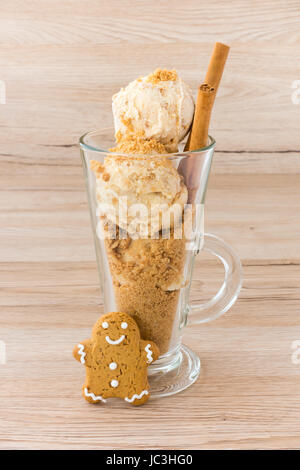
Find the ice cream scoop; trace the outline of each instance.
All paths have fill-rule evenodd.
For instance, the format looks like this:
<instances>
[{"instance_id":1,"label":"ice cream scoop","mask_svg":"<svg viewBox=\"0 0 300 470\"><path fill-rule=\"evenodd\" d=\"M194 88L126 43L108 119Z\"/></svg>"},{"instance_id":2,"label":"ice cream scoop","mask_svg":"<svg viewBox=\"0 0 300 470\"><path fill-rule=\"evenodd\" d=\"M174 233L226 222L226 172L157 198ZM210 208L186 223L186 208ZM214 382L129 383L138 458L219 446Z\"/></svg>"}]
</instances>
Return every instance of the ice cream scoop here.
<instances>
[{"instance_id":1,"label":"ice cream scoop","mask_svg":"<svg viewBox=\"0 0 300 470\"><path fill-rule=\"evenodd\" d=\"M139 78L131 82L126 88L122 88L119 92L113 95L112 102L115 130L117 140L129 134L136 134L142 132L146 139L154 139L165 145L168 152L176 152L178 148L178 143L185 137L192 123L194 111L194 102L191 91L188 85L178 76L176 71L172 71L157 69L155 72L144 77Z\"/></svg>"},{"instance_id":2,"label":"ice cream scoop","mask_svg":"<svg viewBox=\"0 0 300 470\"><path fill-rule=\"evenodd\" d=\"M168 229L174 225L182 215L183 208L187 201L187 190L182 178L167 158L157 156L156 159L128 157L114 156L106 157L103 164L92 162L92 167L96 174L96 191L99 210L112 222L128 232L131 237L146 237L163 229Z\"/></svg>"}]
</instances>

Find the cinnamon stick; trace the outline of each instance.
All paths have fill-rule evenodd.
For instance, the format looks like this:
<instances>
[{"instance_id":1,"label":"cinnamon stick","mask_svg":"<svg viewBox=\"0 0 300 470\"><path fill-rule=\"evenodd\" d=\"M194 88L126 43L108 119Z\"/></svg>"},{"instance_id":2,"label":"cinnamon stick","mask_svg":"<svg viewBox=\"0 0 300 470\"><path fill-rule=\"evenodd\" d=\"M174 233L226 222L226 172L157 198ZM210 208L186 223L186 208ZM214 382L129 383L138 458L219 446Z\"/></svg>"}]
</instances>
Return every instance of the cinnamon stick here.
<instances>
[{"instance_id":1,"label":"cinnamon stick","mask_svg":"<svg viewBox=\"0 0 300 470\"><path fill-rule=\"evenodd\" d=\"M204 84L199 89L192 127L189 137L185 146L184 151L201 149L206 146L208 142L208 133L211 114L215 98L221 79L230 47L220 43L216 43L212 54L206 75ZM202 159L194 158L192 154L180 162L178 170L180 174L184 177L184 181L188 188L188 202L193 203L197 200L201 177L202 167Z\"/></svg>"},{"instance_id":2,"label":"cinnamon stick","mask_svg":"<svg viewBox=\"0 0 300 470\"><path fill-rule=\"evenodd\" d=\"M217 92L223 73L225 65L228 55L230 49L229 46L223 44L218 42L216 42L214 46L213 52L210 61L205 78L205 82L210 84L214 87Z\"/></svg>"},{"instance_id":3,"label":"cinnamon stick","mask_svg":"<svg viewBox=\"0 0 300 470\"><path fill-rule=\"evenodd\" d=\"M189 149L194 150L207 146L209 124L213 105L215 97L215 88L209 84L205 83L199 87L195 111L194 120L195 125L193 125L190 136L190 140Z\"/></svg>"},{"instance_id":4,"label":"cinnamon stick","mask_svg":"<svg viewBox=\"0 0 300 470\"><path fill-rule=\"evenodd\" d=\"M203 90L199 89L192 128L191 132L184 150L194 150L199 149L207 145L208 133L210 118L215 97L220 83L230 47L217 42L214 47L206 75L205 80L205 84L209 84L210 88L214 88L214 91L209 98L203 94ZM206 116L200 116L204 112Z\"/></svg>"}]
</instances>

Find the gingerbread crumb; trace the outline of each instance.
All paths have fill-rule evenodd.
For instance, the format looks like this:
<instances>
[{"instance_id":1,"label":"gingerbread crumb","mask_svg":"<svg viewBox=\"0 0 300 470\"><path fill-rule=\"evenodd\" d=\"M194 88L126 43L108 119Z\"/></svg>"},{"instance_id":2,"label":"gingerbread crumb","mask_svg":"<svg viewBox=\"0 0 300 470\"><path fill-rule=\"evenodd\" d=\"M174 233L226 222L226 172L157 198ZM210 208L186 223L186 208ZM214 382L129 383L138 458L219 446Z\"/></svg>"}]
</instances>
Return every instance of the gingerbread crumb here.
<instances>
[{"instance_id":1,"label":"gingerbread crumb","mask_svg":"<svg viewBox=\"0 0 300 470\"><path fill-rule=\"evenodd\" d=\"M153 154L164 154L168 153L166 147L161 143L155 139L145 139L143 131L134 135L130 134L122 137L117 146L109 149L110 151L115 153L119 152L125 154L138 154L142 155Z\"/></svg>"},{"instance_id":2,"label":"gingerbread crumb","mask_svg":"<svg viewBox=\"0 0 300 470\"><path fill-rule=\"evenodd\" d=\"M163 81L175 81L179 78L175 69L171 70L157 68L153 73L148 76L147 81L148 82L155 84L157 84Z\"/></svg>"},{"instance_id":3,"label":"gingerbread crumb","mask_svg":"<svg viewBox=\"0 0 300 470\"><path fill-rule=\"evenodd\" d=\"M102 178L105 182L109 181L110 179L110 175L107 173L103 173Z\"/></svg>"},{"instance_id":4,"label":"gingerbread crumb","mask_svg":"<svg viewBox=\"0 0 300 470\"><path fill-rule=\"evenodd\" d=\"M122 132L119 130L118 130L115 135L116 142L118 143L122 140L123 136Z\"/></svg>"},{"instance_id":5,"label":"gingerbread crumb","mask_svg":"<svg viewBox=\"0 0 300 470\"><path fill-rule=\"evenodd\" d=\"M90 167L93 172L98 176L100 176L101 172L102 174L104 170L104 167L102 163L98 161L94 160L91 160L90 163Z\"/></svg>"},{"instance_id":6,"label":"gingerbread crumb","mask_svg":"<svg viewBox=\"0 0 300 470\"><path fill-rule=\"evenodd\" d=\"M112 276L117 308L121 311L125 311L133 317L139 326L142 338L148 338L156 342L162 354L166 353L169 349L178 302L183 277L185 258L185 246L186 240L183 238L179 239L175 238L175 231L171 230L169 239L165 238L160 234L158 239L131 239L128 234L126 239L119 239L119 227L116 227L116 239L105 238L105 242L110 269ZM108 226L104 223L104 229L108 231ZM143 295L136 294L143 291Z\"/></svg>"},{"instance_id":7,"label":"gingerbread crumb","mask_svg":"<svg viewBox=\"0 0 300 470\"><path fill-rule=\"evenodd\" d=\"M121 117L121 120L124 125L128 130L130 132L134 132L134 128L132 124L132 119L130 118L126 119L123 114Z\"/></svg>"}]
</instances>

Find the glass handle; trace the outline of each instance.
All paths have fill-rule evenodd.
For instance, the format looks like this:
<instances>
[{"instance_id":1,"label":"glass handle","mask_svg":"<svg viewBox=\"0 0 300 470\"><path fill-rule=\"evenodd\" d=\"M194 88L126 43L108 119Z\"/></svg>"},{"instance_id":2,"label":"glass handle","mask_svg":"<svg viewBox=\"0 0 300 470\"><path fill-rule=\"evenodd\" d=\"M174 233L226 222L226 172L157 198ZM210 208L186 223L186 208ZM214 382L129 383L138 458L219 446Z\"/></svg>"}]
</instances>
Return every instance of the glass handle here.
<instances>
[{"instance_id":1,"label":"glass handle","mask_svg":"<svg viewBox=\"0 0 300 470\"><path fill-rule=\"evenodd\" d=\"M221 316L229 310L236 300L240 291L242 283L242 269L240 260L238 256L229 245L215 235L209 234L204 234L204 244L202 249L212 254L221 260L225 269L225 278L222 286L215 296L208 301L201 304L193 305L189 306L188 324L198 324L208 322Z\"/></svg>"}]
</instances>

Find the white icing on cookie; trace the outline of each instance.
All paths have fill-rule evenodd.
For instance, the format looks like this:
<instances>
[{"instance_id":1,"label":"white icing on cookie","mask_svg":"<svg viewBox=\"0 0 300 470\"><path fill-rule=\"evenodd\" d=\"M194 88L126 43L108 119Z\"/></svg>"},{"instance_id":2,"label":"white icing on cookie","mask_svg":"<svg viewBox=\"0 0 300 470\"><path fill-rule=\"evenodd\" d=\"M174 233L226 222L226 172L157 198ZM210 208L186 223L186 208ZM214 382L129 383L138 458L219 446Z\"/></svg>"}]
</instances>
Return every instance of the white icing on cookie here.
<instances>
[{"instance_id":1,"label":"white icing on cookie","mask_svg":"<svg viewBox=\"0 0 300 470\"><path fill-rule=\"evenodd\" d=\"M118 387L119 383L118 380L112 380L110 383L110 385L114 388Z\"/></svg>"},{"instance_id":2,"label":"white icing on cookie","mask_svg":"<svg viewBox=\"0 0 300 470\"><path fill-rule=\"evenodd\" d=\"M117 367L117 363L113 362L112 361L109 365L110 370L115 370Z\"/></svg>"},{"instance_id":3,"label":"white icing on cookie","mask_svg":"<svg viewBox=\"0 0 300 470\"><path fill-rule=\"evenodd\" d=\"M122 322L121 324L121 328L123 329L127 329L128 325L126 322Z\"/></svg>"},{"instance_id":4,"label":"white icing on cookie","mask_svg":"<svg viewBox=\"0 0 300 470\"><path fill-rule=\"evenodd\" d=\"M147 363L151 363L153 361L153 357L152 356L153 352L151 350L151 344L149 344L145 347L145 351L147 352L147 359L148 359Z\"/></svg>"},{"instance_id":5,"label":"white icing on cookie","mask_svg":"<svg viewBox=\"0 0 300 470\"><path fill-rule=\"evenodd\" d=\"M106 336L105 338L108 343L112 345L117 345L121 343L125 338L125 335L123 335L117 340L111 340L109 336Z\"/></svg>"},{"instance_id":6,"label":"white icing on cookie","mask_svg":"<svg viewBox=\"0 0 300 470\"><path fill-rule=\"evenodd\" d=\"M102 324L102 327L105 329L107 329L109 326L108 322L104 321Z\"/></svg>"},{"instance_id":7,"label":"white icing on cookie","mask_svg":"<svg viewBox=\"0 0 300 470\"><path fill-rule=\"evenodd\" d=\"M141 399L144 395L148 395L149 392L147 390L143 390L138 396L138 394L134 394L131 398L126 397L124 400L130 403L131 403L136 399Z\"/></svg>"},{"instance_id":8,"label":"white icing on cookie","mask_svg":"<svg viewBox=\"0 0 300 470\"><path fill-rule=\"evenodd\" d=\"M89 393L87 388L84 388L84 393L86 397L90 397L95 401L101 401L105 403L106 403L106 400L104 399L100 396L95 396L94 393Z\"/></svg>"},{"instance_id":9,"label":"white icing on cookie","mask_svg":"<svg viewBox=\"0 0 300 470\"><path fill-rule=\"evenodd\" d=\"M84 351L84 345L82 344L78 344L78 353L81 357L80 358L80 362L83 364L85 364L85 360L86 354Z\"/></svg>"}]
</instances>

